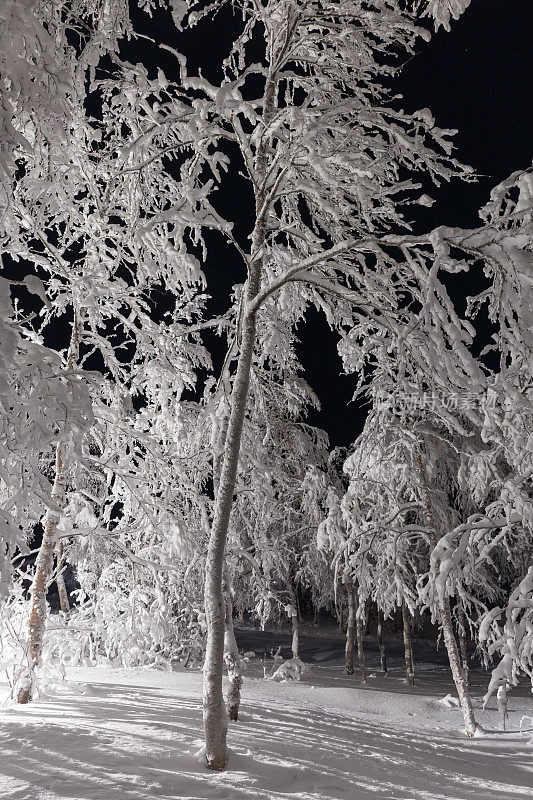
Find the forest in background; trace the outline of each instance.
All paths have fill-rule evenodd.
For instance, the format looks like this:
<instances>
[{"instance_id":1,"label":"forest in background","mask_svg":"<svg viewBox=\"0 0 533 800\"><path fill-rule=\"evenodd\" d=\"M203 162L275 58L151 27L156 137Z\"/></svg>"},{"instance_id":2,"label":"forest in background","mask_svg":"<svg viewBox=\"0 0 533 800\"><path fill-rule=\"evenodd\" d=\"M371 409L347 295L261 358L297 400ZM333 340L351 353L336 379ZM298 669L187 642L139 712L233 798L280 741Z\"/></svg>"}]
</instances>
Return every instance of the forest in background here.
<instances>
[{"instance_id":1,"label":"forest in background","mask_svg":"<svg viewBox=\"0 0 533 800\"><path fill-rule=\"evenodd\" d=\"M452 130L440 128L429 108L407 111L393 89L397 70L431 37L430 25L449 27L470 5L464 0L319 2L315 0L246 0L203 2L99 0L22 0L0 10L0 199L2 259L0 301L0 539L2 661L19 704L33 700L54 664L204 664L205 757L209 768L225 767L228 720L237 718L243 666L233 630L234 618L266 625L291 619L294 657L279 667L295 679L306 669L297 647L302 613L342 615L346 629L346 671L353 674L355 651L365 680L362 638L370 615L378 628L390 617L402 619L408 680L414 680L410 636L413 622L429 615L441 631L469 737L479 730L468 686L468 647L490 667L486 701L496 692L504 710L507 689L533 674L533 481L532 286L533 172L521 167L493 189L475 228L412 229L413 207L429 208L441 183L476 180L476 173L455 156ZM366 415L363 431L348 448L331 448L325 432L307 422L318 401L301 364L298 337L308 315L319 311L336 337L343 370L355 376L356 396ZM205 66L189 53L193 37L215 39L224 30L220 51L205 53ZM152 40L142 14L164 21L171 43ZM51 616L46 595L56 585L62 611ZM226 699L221 691L224 670L230 682ZM69 594L65 575L76 576Z\"/></svg>"}]
</instances>

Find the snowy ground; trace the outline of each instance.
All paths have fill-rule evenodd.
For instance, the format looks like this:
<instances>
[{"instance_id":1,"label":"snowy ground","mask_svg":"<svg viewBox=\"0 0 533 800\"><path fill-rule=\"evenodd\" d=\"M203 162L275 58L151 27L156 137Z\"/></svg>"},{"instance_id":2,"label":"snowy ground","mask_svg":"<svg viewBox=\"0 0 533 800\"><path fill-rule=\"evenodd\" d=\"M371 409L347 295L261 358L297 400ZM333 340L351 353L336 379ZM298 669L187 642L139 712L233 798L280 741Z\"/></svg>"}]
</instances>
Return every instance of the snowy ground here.
<instances>
[{"instance_id":1,"label":"snowy ground","mask_svg":"<svg viewBox=\"0 0 533 800\"><path fill-rule=\"evenodd\" d=\"M390 675L385 678L378 673L376 649L368 642L369 686L342 674L342 642L332 635L303 637L302 656L313 663L314 678L304 683L276 683L264 680L261 653L289 640L287 636L243 631L239 636L241 646L258 654L250 663L244 688L241 719L232 725L229 736L231 756L227 771L219 775L206 770L195 756L201 745L201 675L196 671L163 672L143 669L79 668L68 671L68 683L54 687L45 699L24 707L3 707L0 711L0 800L150 800L154 798L188 798L192 800L371 800L507 800L533 797L533 733L499 733L469 741L461 732L460 711L438 701L453 691L444 658L428 647L417 646L424 662L418 664L417 685L413 691L403 683L400 646L389 647ZM509 730L518 730L523 715L522 727L533 729L533 703L524 691L510 695ZM485 729L498 725L493 703L490 710L478 716ZM487 676L474 674L474 696L479 699ZM0 684L0 693L7 694L6 684Z\"/></svg>"}]
</instances>

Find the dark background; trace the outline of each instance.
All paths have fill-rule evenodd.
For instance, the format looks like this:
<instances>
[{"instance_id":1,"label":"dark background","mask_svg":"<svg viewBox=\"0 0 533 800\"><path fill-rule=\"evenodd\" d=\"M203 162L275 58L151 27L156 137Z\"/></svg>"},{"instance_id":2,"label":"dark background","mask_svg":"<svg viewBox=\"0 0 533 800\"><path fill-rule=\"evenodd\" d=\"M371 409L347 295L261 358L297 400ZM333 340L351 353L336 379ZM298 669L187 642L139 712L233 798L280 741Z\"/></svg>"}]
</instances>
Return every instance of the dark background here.
<instances>
[{"instance_id":1,"label":"dark background","mask_svg":"<svg viewBox=\"0 0 533 800\"><path fill-rule=\"evenodd\" d=\"M450 34L441 29L428 44L421 41L418 54L405 65L394 85L404 97L403 106L408 109L428 107L435 117L437 126L457 129L455 157L472 166L480 177L477 183L452 182L437 189L428 186L428 194L436 200L434 207L417 209L417 230L426 230L439 226L475 227L479 222L478 211L488 200L491 189L513 172L530 166L533 154L533 71L532 67L533 5L530 0L472 0L471 5L461 18L452 24ZM333 445L349 446L361 428L365 413L349 403L355 381L353 377L339 375L341 365L334 341L324 320L313 313L303 333L302 356L308 379L320 398L323 411L312 420L328 431ZM465 296L478 290L479 275L460 273L462 286L455 289Z\"/></svg>"},{"instance_id":2,"label":"dark background","mask_svg":"<svg viewBox=\"0 0 533 800\"><path fill-rule=\"evenodd\" d=\"M418 52L406 61L396 79L390 84L395 94L403 95L397 102L408 111L426 107L431 110L439 127L457 129L455 158L472 166L479 178L475 183L452 182L437 188L430 184L423 188L436 202L431 208L412 205L413 225L417 234L439 226L475 227L479 223L478 210L487 202L491 189L513 172L531 166L533 122L533 71L532 66L533 0L474 0L459 20L453 22L449 33L441 29L428 43L419 38ZM132 1L131 10L135 30L154 38L154 43L140 37L132 40L122 48L125 59L143 63L153 76L160 66L171 80L180 80L175 58L156 44L166 43L186 54L191 75L200 67L205 78L216 84L221 78L220 64L229 51L234 37L242 22L228 4L214 19L179 35L167 12L158 10L151 18ZM309 421L329 432L332 446L351 446L365 422L365 408L351 402L356 380L353 375L341 375L342 365L336 349L337 337L331 333L323 316L311 308L305 323L299 327L300 355L306 377L321 401L321 412L311 412ZM209 256L205 268L212 297L207 313L214 316L226 312L231 286L246 279L233 250L215 234L207 234ZM226 188L218 193L222 211L235 221L234 234L245 243L251 224L249 210L253 204L248 185L235 171L225 178ZM470 273L458 273L449 289L462 312L463 298L482 290L482 271L473 269ZM63 348L70 332L68 320L56 321L48 333L52 347ZM225 342L211 334L204 335L216 368L221 363L225 353ZM490 334L489 323L481 318L477 324L486 339ZM161 300L161 308L155 309L157 318L174 304ZM21 263L11 265L15 278L20 278ZM201 379L196 400L203 391Z\"/></svg>"},{"instance_id":3,"label":"dark background","mask_svg":"<svg viewBox=\"0 0 533 800\"><path fill-rule=\"evenodd\" d=\"M531 165L533 120L531 55L533 36L533 9L531 0L472 0L470 7L448 32L441 29L428 44L420 39L417 54L406 62L392 86L395 93L404 95L401 104L407 110L429 107L439 127L457 129L455 157L473 167L480 180L476 183L451 182L437 189L428 184L427 191L436 201L432 208L415 207L413 222L417 232L440 226L474 227L479 223L478 210L488 200L491 188L513 172ZM307 322L300 329L301 342L300 353L307 379L320 398L322 410L311 414L310 421L328 431L332 445L350 446L361 429L365 414L362 408L350 403L355 383L354 376L341 375L342 366L336 350L336 337L331 334L324 318L317 311L310 311ZM229 50L236 24L229 6L211 23L177 38L163 13L149 20L144 13L136 13L134 26L157 40L185 50L191 70L201 65L203 75L213 82L220 79L219 64ZM230 287L244 279L235 265L234 253L218 240L212 239L213 250L206 268L214 297L210 307L212 313L224 313ZM169 77L174 77L175 62L162 51L137 39L133 60L140 60L149 68L161 64ZM481 272L462 273L451 291L458 300L480 289ZM237 228L247 229L246 197L242 193L241 212L235 207L231 211ZM224 347L213 339L208 342L216 363L223 354ZM239 199L239 191L246 192L236 177L231 195Z\"/></svg>"}]
</instances>

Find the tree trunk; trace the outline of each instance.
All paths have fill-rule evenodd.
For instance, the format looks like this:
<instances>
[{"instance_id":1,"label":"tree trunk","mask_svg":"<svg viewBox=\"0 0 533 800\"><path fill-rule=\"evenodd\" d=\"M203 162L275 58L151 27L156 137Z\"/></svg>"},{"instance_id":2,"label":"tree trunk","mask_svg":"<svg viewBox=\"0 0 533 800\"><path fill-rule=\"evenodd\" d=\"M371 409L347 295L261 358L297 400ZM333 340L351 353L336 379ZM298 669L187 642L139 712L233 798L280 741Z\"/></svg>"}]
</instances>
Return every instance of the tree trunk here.
<instances>
[{"instance_id":1,"label":"tree trunk","mask_svg":"<svg viewBox=\"0 0 533 800\"><path fill-rule=\"evenodd\" d=\"M498 688L497 693L497 705L499 714L500 722L500 729L504 731L506 730L506 722L508 714L507 707L507 685L505 677Z\"/></svg>"},{"instance_id":2,"label":"tree trunk","mask_svg":"<svg viewBox=\"0 0 533 800\"><path fill-rule=\"evenodd\" d=\"M223 589L225 608L224 653L224 661L226 665L228 680L228 690L226 700L226 708L229 719L237 722L240 703L240 697L242 685L242 665L234 633L233 618L233 607L231 597L231 587L226 562L224 566ZM229 421L229 414L224 414L220 428L216 450L213 456L213 484L215 499L218 493L221 475L223 455Z\"/></svg>"},{"instance_id":3,"label":"tree trunk","mask_svg":"<svg viewBox=\"0 0 533 800\"><path fill-rule=\"evenodd\" d=\"M56 581L61 611L67 616L70 614L70 606L68 594L63 573L64 566L63 547L62 540L57 541L55 550L56 556L56 566L57 574Z\"/></svg>"},{"instance_id":4,"label":"tree trunk","mask_svg":"<svg viewBox=\"0 0 533 800\"><path fill-rule=\"evenodd\" d=\"M439 598L439 611L444 640L454 681L463 715L465 731L469 737L473 737L477 727L466 677L461 665L459 651L453 629L450 603L450 599L447 595ZM433 550L438 543L437 527L432 508L426 476L421 460L420 455L416 456L426 523L431 532L430 537L430 543Z\"/></svg>"},{"instance_id":5,"label":"tree trunk","mask_svg":"<svg viewBox=\"0 0 533 800\"><path fill-rule=\"evenodd\" d=\"M227 760L227 718L222 689L222 679L224 648L225 608L222 587L224 553L235 486L238 463L256 334L256 313L247 310L248 305L258 294L261 282L263 251L266 229L265 186L257 190L255 201L256 218L251 251L255 258L250 264L245 290L243 314L240 333L240 349L230 402L230 413L224 448L224 454L206 560L205 587L205 606L207 634L203 689L203 711L206 766L218 770L223 769ZM267 79L264 98L263 123L267 126L273 113L275 91L275 82L270 74ZM266 175L268 142L265 138L258 148L256 159L257 176L260 182Z\"/></svg>"},{"instance_id":6,"label":"tree trunk","mask_svg":"<svg viewBox=\"0 0 533 800\"><path fill-rule=\"evenodd\" d=\"M387 674L387 657L386 648L383 639L382 625L383 617L381 612L378 607L377 614L377 642L380 654L380 659L381 669L386 677Z\"/></svg>"},{"instance_id":7,"label":"tree trunk","mask_svg":"<svg viewBox=\"0 0 533 800\"><path fill-rule=\"evenodd\" d=\"M465 674L461 666L459 651L453 630L450 603L449 597L445 597L441 605L441 620L444 639L448 654L452 674L457 691L463 715L466 734L471 737L474 736L477 727Z\"/></svg>"},{"instance_id":8,"label":"tree trunk","mask_svg":"<svg viewBox=\"0 0 533 800\"><path fill-rule=\"evenodd\" d=\"M226 703L228 716L230 720L235 721L238 719L238 714L240 702L240 695L242 683L242 663L235 638L232 615L233 611L230 588L226 578L225 587L225 625L224 648L224 659L227 670L229 683Z\"/></svg>"},{"instance_id":9,"label":"tree trunk","mask_svg":"<svg viewBox=\"0 0 533 800\"><path fill-rule=\"evenodd\" d=\"M346 662L346 675L354 675L354 654L355 640L356 618L355 595L355 588L352 580L346 572L344 575L344 582L347 594L348 610L348 616L346 632L345 660Z\"/></svg>"},{"instance_id":10,"label":"tree trunk","mask_svg":"<svg viewBox=\"0 0 533 800\"><path fill-rule=\"evenodd\" d=\"M297 593L290 577L289 576L288 581L289 592L291 603L291 614L292 636L292 652L293 658L299 658L300 628L300 624Z\"/></svg>"},{"instance_id":11,"label":"tree trunk","mask_svg":"<svg viewBox=\"0 0 533 800\"><path fill-rule=\"evenodd\" d=\"M466 621L464 611L462 606L459 601L456 606L459 647L462 668L464 673L467 686L470 684L469 675L466 629Z\"/></svg>"},{"instance_id":12,"label":"tree trunk","mask_svg":"<svg viewBox=\"0 0 533 800\"><path fill-rule=\"evenodd\" d=\"M358 661L361 680L364 684L366 681L366 663L364 651L364 613L365 607L359 596L358 607L356 617L356 627L357 649Z\"/></svg>"},{"instance_id":13,"label":"tree trunk","mask_svg":"<svg viewBox=\"0 0 533 800\"><path fill-rule=\"evenodd\" d=\"M415 684L414 663L412 645L411 630L410 613L404 601L402 604L402 611L403 633L405 655L406 673L407 683L412 686Z\"/></svg>"},{"instance_id":14,"label":"tree trunk","mask_svg":"<svg viewBox=\"0 0 533 800\"><path fill-rule=\"evenodd\" d=\"M17 702L23 704L32 700L35 680L35 670L41 666L46 620L46 596L54 565L55 533L60 520L59 512L65 503L65 478L64 445L62 441L58 441L56 448L54 481L51 494L51 498L56 510L48 509L45 515L42 541L36 561L34 577L30 591L31 603L28 625L28 664L19 681ZM75 312L66 365L66 373L72 370L76 359L79 338L77 317Z\"/></svg>"},{"instance_id":15,"label":"tree trunk","mask_svg":"<svg viewBox=\"0 0 533 800\"><path fill-rule=\"evenodd\" d=\"M227 718L222 689L222 671L224 659L225 607L222 586L225 547L235 484L245 410L255 338L255 315L244 319L241 349L232 394L232 405L226 440L224 457L206 561L205 590L205 606L207 629L206 655L204 665L203 708L206 765L213 769L223 769L227 759Z\"/></svg>"},{"instance_id":16,"label":"tree trunk","mask_svg":"<svg viewBox=\"0 0 533 800\"><path fill-rule=\"evenodd\" d=\"M338 630L342 633L346 633L346 626L344 616L344 612L343 608L342 603L337 603L336 614L338 622Z\"/></svg>"},{"instance_id":17,"label":"tree trunk","mask_svg":"<svg viewBox=\"0 0 533 800\"><path fill-rule=\"evenodd\" d=\"M30 592L31 596L31 605L28 626L28 665L20 679L17 697L17 702L23 704L32 700L35 677L35 670L41 666L44 635L46 620L46 596L49 583L53 572L55 540L55 532L59 522L59 513L49 510L45 517L43 537L36 561L35 572ZM51 496L53 501L57 506L61 507L64 501L63 448L62 443L58 443L56 447L55 478Z\"/></svg>"},{"instance_id":18,"label":"tree trunk","mask_svg":"<svg viewBox=\"0 0 533 800\"><path fill-rule=\"evenodd\" d=\"M210 768L219 770L224 768L227 758L226 740L227 736L227 718L222 689L222 674L224 659L225 607L222 586L225 547L234 492L253 353L255 341L256 319L254 314L244 316L242 331L241 348L231 398L231 408L224 449L224 455L206 561L205 588L205 606L207 629L206 655L204 665L203 707L206 764ZM251 300L258 293L260 268L256 266L255 272L251 270L246 297Z\"/></svg>"}]
</instances>

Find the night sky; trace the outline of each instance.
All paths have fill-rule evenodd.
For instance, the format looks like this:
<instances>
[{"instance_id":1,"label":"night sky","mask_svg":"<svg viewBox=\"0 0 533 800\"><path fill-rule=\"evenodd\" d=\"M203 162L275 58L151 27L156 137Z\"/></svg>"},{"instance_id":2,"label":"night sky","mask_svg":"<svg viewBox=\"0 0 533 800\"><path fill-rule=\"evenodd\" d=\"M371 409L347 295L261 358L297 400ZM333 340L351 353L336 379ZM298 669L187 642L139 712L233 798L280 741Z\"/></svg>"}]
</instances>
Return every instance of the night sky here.
<instances>
[{"instance_id":1,"label":"night sky","mask_svg":"<svg viewBox=\"0 0 533 800\"><path fill-rule=\"evenodd\" d=\"M420 233L442 225L474 228L478 223L478 210L488 199L491 188L510 174L531 164L533 123L532 79L533 5L531 0L472 0L471 7L453 24L450 34L441 29L428 44L420 39L417 54L406 62L400 74L391 85L395 93L404 95L398 103L407 110L427 107L431 110L439 127L457 129L455 157L472 166L479 176L478 183L451 182L437 189L430 184L423 187L436 201L433 207L412 206L414 231ZM350 402L355 385L355 376L341 374L342 365L336 350L336 339L319 313L311 309L307 322L298 329L301 340L300 353L306 377L321 401L321 412L311 414L309 421L328 431L332 445L349 446L361 430L365 415L364 409ZM179 35L164 11L158 11L151 20L146 13L132 9L135 29L186 53L190 71L200 66L204 76L214 83L221 79L220 64L229 51L237 23L231 12L231 6L226 6L215 20ZM232 248L224 244L218 235L206 233L210 254L205 268L213 297L208 308L208 314L217 315L226 311L231 286L244 281L245 276ZM236 171L225 180L228 188L219 193L220 211L230 202L229 217L235 220L234 234L246 245L251 223L249 211L253 206L250 188ZM143 62L152 74L160 65L170 79L179 80L175 58L144 39L138 39L124 46L123 55L129 60ZM481 272L459 273L454 287L447 287L461 305L461 298L479 291ZM215 368L221 363L225 353L224 341L207 334L206 343L212 354ZM64 335L61 325L57 325L58 337Z\"/></svg>"},{"instance_id":2,"label":"night sky","mask_svg":"<svg viewBox=\"0 0 533 800\"><path fill-rule=\"evenodd\" d=\"M420 232L439 226L475 227L479 223L478 210L488 199L492 187L516 170L525 168L531 164L533 135L533 5L530 0L472 0L471 6L460 19L453 24L450 33L440 30L428 44L420 40L419 53L408 62L394 84L396 91L404 96L402 104L405 109L430 108L439 127L458 129L455 157L472 166L480 177L477 183L452 182L437 189L428 184L428 192L436 201L432 208L417 207L416 231ZM336 352L335 340L328 331L325 321L316 313L311 315L303 335L302 356L308 379L322 401L322 413L312 416L312 421L328 431L333 445L349 446L361 429L364 413L349 403L355 383L354 376L338 376L342 366ZM463 285L455 290L465 296L478 290L479 275L459 273Z\"/></svg>"},{"instance_id":3,"label":"night sky","mask_svg":"<svg viewBox=\"0 0 533 800\"><path fill-rule=\"evenodd\" d=\"M401 104L406 110L429 107L440 127L457 129L455 157L473 167L479 178L477 183L452 182L436 189L429 183L425 189L436 201L432 208L414 207L412 222L417 234L439 226L475 227L479 223L478 210L488 199L491 188L514 171L531 165L533 121L532 71L533 11L531 0L472 0L471 6L458 21L454 22L450 33L441 29L428 44L420 39L417 54L406 62L401 73L391 85L395 93L404 95ZM364 410L350 403L356 378L340 374L342 367L336 349L336 338L330 332L325 320L318 312L310 310L307 323L299 331L302 341L300 352L307 379L320 398L322 411L311 414L310 422L328 430L332 445L350 446L364 424ZM217 22L202 25L182 36L177 36L162 13L150 21L144 13L137 13L135 20L137 29L186 52L191 72L197 65L211 82L220 80L219 65L229 50L235 25L230 6L217 16ZM218 239L208 240L214 249L206 267L213 297L209 310L212 314L224 313L231 285L245 280L235 263L235 254ZM235 174L229 194L220 193L221 202L232 202L231 216L236 220L236 234L245 238L249 230L247 186ZM146 43L137 40L132 60L142 60L149 68L161 64L170 78L177 78L174 58ZM460 273L459 284L448 288L457 299L479 291L481 272ZM216 362L222 359L225 349L213 336L208 343Z\"/></svg>"}]
</instances>

